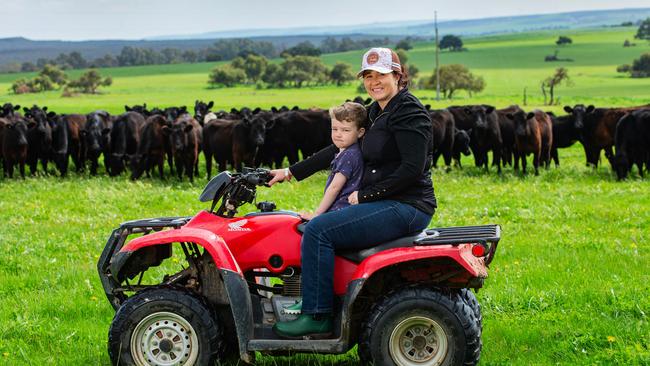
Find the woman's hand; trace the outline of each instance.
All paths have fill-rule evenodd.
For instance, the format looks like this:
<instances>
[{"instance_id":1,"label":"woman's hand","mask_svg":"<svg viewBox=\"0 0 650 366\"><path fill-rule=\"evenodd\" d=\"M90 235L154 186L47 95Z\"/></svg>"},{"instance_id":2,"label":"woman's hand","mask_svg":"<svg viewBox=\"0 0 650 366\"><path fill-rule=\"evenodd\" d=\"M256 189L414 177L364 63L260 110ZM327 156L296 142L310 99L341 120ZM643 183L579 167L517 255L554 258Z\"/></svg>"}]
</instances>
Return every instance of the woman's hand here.
<instances>
[{"instance_id":1,"label":"woman's hand","mask_svg":"<svg viewBox=\"0 0 650 366\"><path fill-rule=\"evenodd\" d=\"M275 169L270 171L270 173L273 177L268 183L269 187L276 183L278 182L282 182L287 181L291 179L292 175L288 168L284 168L286 169Z\"/></svg>"},{"instance_id":2,"label":"woman's hand","mask_svg":"<svg viewBox=\"0 0 650 366\"><path fill-rule=\"evenodd\" d=\"M353 191L348 197L348 201L351 205L355 205L359 203L358 198L358 191Z\"/></svg>"}]
</instances>

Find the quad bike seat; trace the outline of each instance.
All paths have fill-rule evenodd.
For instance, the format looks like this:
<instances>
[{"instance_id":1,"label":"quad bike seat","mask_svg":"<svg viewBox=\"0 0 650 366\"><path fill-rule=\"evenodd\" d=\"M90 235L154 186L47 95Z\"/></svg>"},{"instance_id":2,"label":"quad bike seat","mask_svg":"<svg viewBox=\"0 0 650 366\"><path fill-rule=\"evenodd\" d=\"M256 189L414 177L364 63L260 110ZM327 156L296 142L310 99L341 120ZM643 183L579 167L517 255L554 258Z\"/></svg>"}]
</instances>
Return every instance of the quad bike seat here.
<instances>
[{"instance_id":1,"label":"quad bike seat","mask_svg":"<svg viewBox=\"0 0 650 366\"><path fill-rule=\"evenodd\" d=\"M358 263L362 262L365 259L370 256L385 250L402 247L412 247L416 245L414 241L427 237L427 233L423 231L421 232L412 234L389 241L376 246L359 250L353 250L337 251L336 255L347 259L353 262Z\"/></svg>"}]
</instances>

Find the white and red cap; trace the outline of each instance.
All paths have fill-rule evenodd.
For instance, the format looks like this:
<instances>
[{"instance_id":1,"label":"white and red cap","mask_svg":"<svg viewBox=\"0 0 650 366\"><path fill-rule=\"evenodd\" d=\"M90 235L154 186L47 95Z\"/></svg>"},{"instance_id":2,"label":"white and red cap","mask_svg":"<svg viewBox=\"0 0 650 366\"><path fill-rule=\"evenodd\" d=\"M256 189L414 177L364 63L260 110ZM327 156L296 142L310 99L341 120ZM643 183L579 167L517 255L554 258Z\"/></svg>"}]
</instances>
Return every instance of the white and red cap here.
<instances>
[{"instance_id":1,"label":"white and red cap","mask_svg":"<svg viewBox=\"0 0 650 366\"><path fill-rule=\"evenodd\" d=\"M401 64L398 56L395 52L388 48L372 48L363 55L361 69L356 76L360 78L365 70L373 70L383 74L389 73L394 71L400 73L402 72Z\"/></svg>"}]
</instances>

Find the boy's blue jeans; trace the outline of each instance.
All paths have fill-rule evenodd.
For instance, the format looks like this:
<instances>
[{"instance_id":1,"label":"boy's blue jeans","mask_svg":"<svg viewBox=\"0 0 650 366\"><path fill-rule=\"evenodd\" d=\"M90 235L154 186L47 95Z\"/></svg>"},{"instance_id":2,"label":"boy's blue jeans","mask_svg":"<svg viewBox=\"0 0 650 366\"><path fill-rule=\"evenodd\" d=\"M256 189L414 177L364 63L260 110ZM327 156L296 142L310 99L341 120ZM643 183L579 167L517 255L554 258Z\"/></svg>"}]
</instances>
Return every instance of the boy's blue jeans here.
<instances>
[{"instance_id":1,"label":"boy's blue jeans","mask_svg":"<svg viewBox=\"0 0 650 366\"><path fill-rule=\"evenodd\" d=\"M303 295L302 312L306 314L318 314L333 313L333 276L335 251L368 248L406 235L424 230L428 225L432 216L421 211L408 204L390 200L385 200L349 206L340 210L322 214L316 217L307 224L301 241L302 271L302 291Z\"/></svg>"}]
</instances>

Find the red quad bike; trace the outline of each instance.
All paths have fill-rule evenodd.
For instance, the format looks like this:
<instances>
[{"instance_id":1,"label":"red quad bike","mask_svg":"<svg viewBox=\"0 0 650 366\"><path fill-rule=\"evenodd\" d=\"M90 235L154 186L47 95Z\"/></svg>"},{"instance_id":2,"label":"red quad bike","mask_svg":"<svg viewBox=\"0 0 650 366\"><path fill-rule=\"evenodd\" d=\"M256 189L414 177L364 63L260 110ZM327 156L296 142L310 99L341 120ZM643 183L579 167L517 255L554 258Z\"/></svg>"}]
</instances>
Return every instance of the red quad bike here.
<instances>
[{"instance_id":1,"label":"red quad bike","mask_svg":"<svg viewBox=\"0 0 650 366\"><path fill-rule=\"evenodd\" d=\"M344 354L357 344L361 363L379 365L475 365L479 360L481 348L482 317L480 307L471 289L481 289L500 237L500 227L494 225L430 229L362 250L336 253L334 279L335 305L333 333L325 337L281 338L272 332L275 322L295 319L284 310L300 300L300 241L305 222L294 212L276 210L273 202L260 202L255 206L261 211L235 217L237 207L254 201L257 186L265 185L270 179L268 170L248 170L238 174L220 173L209 182L200 196L201 202L212 202L211 209L190 217L169 217L125 222L112 232L98 262L98 270L107 298L116 311L109 331L108 348L112 363L122 365L210 365L232 361L255 362L255 351L273 355L303 353Z\"/></svg>"}]
</instances>

